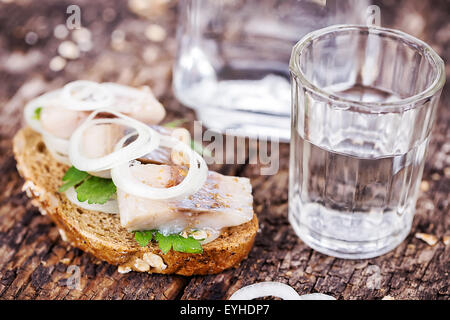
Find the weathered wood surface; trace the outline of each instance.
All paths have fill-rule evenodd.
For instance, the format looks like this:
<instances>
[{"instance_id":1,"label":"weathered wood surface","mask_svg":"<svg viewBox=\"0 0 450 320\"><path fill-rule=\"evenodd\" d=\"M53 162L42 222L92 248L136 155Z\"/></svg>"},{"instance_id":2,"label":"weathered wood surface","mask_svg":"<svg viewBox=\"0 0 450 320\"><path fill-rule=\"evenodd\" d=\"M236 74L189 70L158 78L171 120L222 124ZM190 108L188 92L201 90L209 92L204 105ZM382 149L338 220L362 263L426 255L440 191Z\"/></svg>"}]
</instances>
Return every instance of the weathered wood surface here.
<instances>
[{"instance_id":1,"label":"weathered wood surface","mask_svg":"<svg viewBox=\"0 0 450 320\"><path fill-rule=\"evenodd\" d=\"M163 276L137 273L119 274L115 267L102 262L63 242L53 224L33 207L21 189L23 182L16 170L11 148L11 138L22 124L22 107L27 100L47 90L74 79L90 79L100 81L112 81L134 85L150 85L169 111L168 120L182 117L194 119L193 112L179 104L174 98L170 87L172 62L175 50L174 38L176 14L171 5L145 12L143 17L129 11L125 2L97 1L21 1L0 5L0 275L0 299L226 299L241 286L265 280L281 281L290 284L300 293L320 292L330 294L340 299L380 299L387 296L396 299L449 299L450 245L444 243L443 236L449 236L450 147L449 130L450 114L448 108L450 97L448 90L444 91L438 117L429 152L412 232L400 246L386 255L373 259L351 261L325 256L310 249L297 238L287 220L288 146L280 146L281 168L277 176L259 177L257 165L228 166L213 166L224 174L238 173L251 178L254 190L255 208L260 220L260 229L253 250L239 268L216 275L197 277ZM449 4L445 1L386 1L387 5L381 3L383 24L403 29L429 42L447 60L450 56L450 43ZM50 59L57 55L57 47L61 41L52 36L54 27L65 21L67 5L77 3L82 7L82 24L91 30L94 40L94 48L79 58L68 62L63 71L55 72L49 69ZM150 41L144 32L151 23L163 26L167 34L162 41ZM79 289L71 289L66 284L70 264L80 267L81 285ZM414 237L417 231L434 235L440 240L432 246ZM30 30L40 37L35 45L28 45L23 39ZM119 41L125 33L125 42Z\"/></svg>"}]
</instances>

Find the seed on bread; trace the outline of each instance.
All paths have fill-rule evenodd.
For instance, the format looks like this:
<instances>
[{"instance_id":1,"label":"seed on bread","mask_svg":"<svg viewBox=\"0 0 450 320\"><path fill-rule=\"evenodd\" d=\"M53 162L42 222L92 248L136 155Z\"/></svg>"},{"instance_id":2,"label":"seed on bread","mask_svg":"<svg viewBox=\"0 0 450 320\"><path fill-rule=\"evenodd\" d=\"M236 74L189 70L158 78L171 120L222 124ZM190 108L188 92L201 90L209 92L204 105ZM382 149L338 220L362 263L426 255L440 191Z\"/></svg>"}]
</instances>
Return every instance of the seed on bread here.
<instances>
[{"instance_id":1,"label":"seed on bread","mask_svg":"<svg viewBox=\"0 0 450 320\"><path fill-rule=\"evenodd\" d=\"M153 253L147 252L149 253L144 253L143 258L144 261L150 265L150 266L159 270L163 270L167 268L167 266L164 262L162 258L160 256Z\"/></svg>"},{"instance_id":2,"label":"seed on bread","mask_svg":"<svg viewBox=\"0 0 450 320\"><path fill-rule=\"evenodd\" d=\"M210 234L205 230L196 230L191 233L191 235L192 237L197 240L202 240L207 238Z\"/></svg>"},{"instance_id":3,"label":"seed on bread","mask_svg":"<svg viewBox=\"0 0 450 320\"><path fill-rule=\"evenodd\" d=\"M134 266L137 270L142 272L146 272L150 270L150 265L146 262L143 260L139 258L138 257L135 261Z\"/></svg>"},{"instance_id":4,"label":"seed on bread","mask_svg":"<svg viewBox=\"0 0 450 320\"><path fill-rule=\"evenodd\" d=\"M130 272L131 270L132 269L128 266L119 265L118 268L118 272L121 274L125 274Z\"/></svg>"}]
</instances>

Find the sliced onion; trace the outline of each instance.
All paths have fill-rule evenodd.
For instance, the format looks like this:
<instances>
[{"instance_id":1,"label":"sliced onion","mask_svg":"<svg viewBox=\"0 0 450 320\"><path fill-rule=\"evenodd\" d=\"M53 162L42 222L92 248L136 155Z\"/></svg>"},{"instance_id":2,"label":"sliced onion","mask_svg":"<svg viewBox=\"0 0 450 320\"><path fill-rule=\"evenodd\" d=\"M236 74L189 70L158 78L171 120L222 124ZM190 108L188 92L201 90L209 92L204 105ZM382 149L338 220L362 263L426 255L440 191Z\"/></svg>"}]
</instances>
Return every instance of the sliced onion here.
<instances>
[{"instance_id":1,"label":"sliced onion","mask_svg":"<svg viewBox=\"0 0 450 320\"><path fill-rule=\"evenodd\" d=\"M115 83L110 82L106 82L101 84L103 87L117 95L120 95L127 96L133 99L146 97L149 93L139 89L132 87Z\"/></svg>"},{"instance_id":2,"label":"sliced onion","mask_svg":"<svg viewBox=\"0 0 450 320\"><path fill-rule=\"evenodd\" d=\"M63 154L68 155L69 145L69 140L60 138L48 133L44 131L41 133L44 141L47 147L52 149L57 152Z\"/></svg>"},{"instance_id":3,"label":"sliced onion","mask_svg":"<svg viewBox=\"0 0 450 320\"><path fill-rule=\"evenodd\" d=\"M70 139L69 152L69 157L72 164L79 170L90 172L94 172L107 170L140 157L150 152L158 147L160 134L146 125L136 120L114 111L100 109L95 111L75 130ZM81 154L81 149L83 141L83 134L90 126L101 124L109 124L114 123L135 129L138 135L137 139L123 148L124 141L121 148L117 148L111 153L105 156L97 158L89 158ZM118 118L111 118L93 119L99 113L110 113Z\"/></svg>"},{"instance_id":4,"label":"sliced onion","mask_svg":"<svg viewBox=\"0 0 450 320\"><path fill-rule=\"evenodd\" d=\"M47 148L50 153L54 159L61 163L71 166L72 165L68 156L64 154L62 154L56 151L50 147L46 145Z\"/></svg>"},{"instance_id":5,"label":"sliced onion","mask_svg":"<svg viewBox=\"0 0 450 320\"><path fill-rule=\"evenodd\" d=\"M314 293L310 294L301 295L299 300L336 300L336 298L332 297L332 296L320 293Z\"/></svg>"},{"instance_id":6,"label":"sliced onion","mask_svg":"<svg viewBox=\"0 0 450 320\"><path fill-rule=\"evenodd\" d=\"M55 151L50 148L47 148L54 159L58 162L65 164L69 166L71 166L70 160L67 155L61 154Z\"/></svg>"},{"instance_id":7,"label":"sliced onion","mask_svg":"<svg viewBox=\"0 0 450 320\"><path fill-rule=\"evenodd\" d=\"M277 297L286 300L336 300L335 298L329 295L318 293L314 293L310 294L300 295L290 286L280 282L262 282L243 287L233 293L229 300L250 300L263 297L270 296Z\"/></svg>"},{"instance_id":8,"label":"sliced onion","mask_svg":"<svg viewBox=\"0 0 450 320\"><path fill-rule=\"evenodd\" d=\"M101 84L104 88L113 93L115 100L120 96L129 98L131 101L131 103L139 102L150 103L156 103L160 106L160 103L155 97L148 87L144 87L144 89L141 89L119 84L110 82L106 82ZM117 111L126 113L128 107L127 105L121 106L120 104L116 105L112 104L110 107ZM126 109L122 109L123 106Z\"/></svg>"},{"instance_id":9,"label":"sliced onion","mask_svg":"<svg viewBox=\"0 0 450 320\"><path fill-rule=\"evenodd\" d=\"M83 80L67 83L62 90L62 98L64 102L64 106L68 109L82 111L94 110L110 106L114 100L114 94L106 87L96 82Z\"/></svg>"},{"instance_id":10,"label":"sliced onion","mask_svg":"<svg viewBox=\"0 0 450 320\"><path fill-rule=\"evenodd\" d=\"M203 245L211 242L218 238L221 234L221 230L214 229L210 228L204 228L203 230L207 232L208 234L208 236L203 240L199 242Z\"/></svg>"},{"instance_id":11,"label":"sliced onion","mask_svg":"<svg viewBox=\"0 0 450 320\"><path fill-rule=\"evenodd\" d=\"M81 202L77 199L77 194L74 188L72 187L65 191L65 195L66 195L69 201L82 208L88 210L96 211L113 214L118 214L119 212L118 204L116 199L112 199L108 200L105 204L89 204L87 201Z\"/></svg>"},{"instance_id":12,"label":"sliced onion","mask_svg":"<svg viewBox=\"0 0 450 320\"><path fill-rule=\"evenodd\" d=\"M111 177L110 170L102 170L104 171L88 172L90 175L106 179L111 179Z\"/></svg>"},{"instance_id":13,"label":"sliced onion","mask_svg":"<svg viewBox=\"0 0 450 320\"><path fill-rule=\"evenodd\" d=\"M44 130L42 130L41 134L46 147L54 158L59 162L72 166L70 160L68 156L69 140L60 138L53 135Z\"/></svg>"},{"instance_id":14,"label":"sliced onion","mask_svg":"<svg viewBox=\"0 0 450 320\"><path fill-rule=\"evenodd\" d=\"M188 173L180 185L186 181L186 185L190 186L185 189L184 195L189 195L194 193L198 191L204 184L207 178L208 174L208 168L204 159L187 144L177 138L169 137L163 137L161 140L161 146L165 147L172 148L172 154L175 152L181 152L184 154L180 158L187 155L189 159L189 169ZM177 197L184 196L181 195Z\"/></svg>"},{"instance_id":15,"label":"sliced onion","mask_svg":"<svg viewBox=\"0 0 450 320\"><path fill-rule=\"evenodd\" d=\"M190 134L188 130L184 128L175 128L170 135L172 137L188 145L190 145L191 139ZM172 150L171 155L171 159L175 164L180 165L185 165L186 163L186 159L183 153L180 153L175 150Z\"/></svg>"},{"instance_id":16,"label":"sliced onion","mask_svg":"<svg viewBox=\"0 0 450 320\"><path fill-rule=\"evenodd\" d=\"M40 107L45 109L45 106L55 102L55 101L59 96L62 90L58 89L53 91L48 92L32 100L27 103L24 109L24 117L27 124L35 131L42 133L43 130L41 124L40 120L34 118L35 116L35 110Z\"/></svg>"},{"instance_id":17,"label":"sliced onion","mask_svg":"<svg viewBox=\"0 0 450 320\"><path fill-rule=\"evenodd\" d=\"M112 168L111 175L113 181L116 187L128 193L138 197L157 200L162 199L174 199L183 197L194 193L204 185L208 174L208 168L203 158L194 151L187 145L172 137L164 136L160 136L160 146L167 147L179 150L189 157L189 170L186 176L181 183L175 186L167 188L160 188L152 187L138 180L132 173L130 169L130 163L125 163ZM124 141L118 143L117 148L122 148Z\"/></svg>"},{"instance_id":18,"label":"sliced onion","mask_svg":"<svg viewBox=\"0 0 450 320\"><path fill-rule=\"evenodd\" d=\"M40 107L44 108L48 105L58 103L55 99L60 99L61 89L58 89L44 94L35 99L31 100L25 107L24 111L24 115L26 123L35 131L39 132L42 136L44 142L51 155L59 162L69 165L71 165L68 155L69 144L69 140L60 138L53 135L46 131L42 126L40 120L34 118L35 116L35 110Z\"/></svg>"},{"instance_id":19,"label":"sliced onion","mask_svg":"<svg viewBox=\"0 0 450 320\"><path fill-rule=\"evenodd\" d=\"M35 131L40 133L42 130L41 122L37 119L33 118L35 117L35 110L40 107L42 107L42 104L38 98L27 103L24 110L24 117L27 124L29 126Z\"/></svg>"},{"instance_id":20,"label":"sliced onion","mask_svg":"<svg viewBox=\"0 0 450 320\"><path fill-rule=\"evenodd\" d=\"M280 298L284 300L299 300L300 298L299 294L290 286L280 282L262 282L243 287L233 293L229 300L250 300L254 299L268 296L272 296Z\"/></svg>"}]
</instances>

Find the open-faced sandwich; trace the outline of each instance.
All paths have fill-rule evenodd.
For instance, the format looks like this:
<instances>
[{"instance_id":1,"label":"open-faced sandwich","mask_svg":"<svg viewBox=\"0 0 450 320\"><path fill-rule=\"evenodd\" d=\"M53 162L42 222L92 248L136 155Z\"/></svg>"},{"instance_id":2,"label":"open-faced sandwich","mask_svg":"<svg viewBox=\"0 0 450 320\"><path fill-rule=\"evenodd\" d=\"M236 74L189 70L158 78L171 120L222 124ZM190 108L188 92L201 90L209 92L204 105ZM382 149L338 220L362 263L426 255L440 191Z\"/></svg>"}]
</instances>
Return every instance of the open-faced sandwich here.
<instances>
[{"instance_id":1,"label":"open-faced sandwich","mask_svg":"<svg viewBox=\"0 0 450 320\"><path fill-rule=\"evenodd\" d=\"M216 273L238 265L248 254L253 244L259 224L253 210L253 201L250 181L246 178L226 176L209 170L201 155L192 149L190 135L186 129L158 125L165 116L165 110L148 88L133 88L112 83L97 83L89 81L74 81L60 89L49 92L29 102L24 111L27 126L19 131L14 138L13 146L19 172L25 180L24 189L38 208L55 222L63 239L100 259L119 266L119 272L137 271L155 273L190 275Z\"/></svg>"}]
</instances>

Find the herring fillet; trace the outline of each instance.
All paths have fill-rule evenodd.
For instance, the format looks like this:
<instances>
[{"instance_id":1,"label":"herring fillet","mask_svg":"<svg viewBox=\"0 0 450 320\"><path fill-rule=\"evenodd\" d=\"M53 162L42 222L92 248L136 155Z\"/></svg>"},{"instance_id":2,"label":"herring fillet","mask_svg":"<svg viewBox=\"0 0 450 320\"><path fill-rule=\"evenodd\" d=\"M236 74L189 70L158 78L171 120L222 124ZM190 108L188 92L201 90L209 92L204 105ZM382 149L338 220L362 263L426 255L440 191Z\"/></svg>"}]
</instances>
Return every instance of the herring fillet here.
<instances>
[{"instance_id":1,"label":"herring fillet","mask_svg":"<svg viewBox=\"0 0 450 320\"><path fill-rule=\"evenodd\" d=\"M90 158L96 158L106 156L112 152L117 142L128 132L124 126L115 124L102 124L98 125L92 126L85 130L83 137L83 151L84 155ZM171 158L171 152L170 148L160 147L137 159L141 162L156 164L168 164L172 165L174 164ZM150 127L162 135L170 136L173 130L165 128L161 126L154 125Z\"/></svg>"},{"instance_id":2,"label":"herring fillet","mask_svg":"<svg viewBox=\"0 0 450 320\"><path fill-rule=\"evenodd\" d=\"M194 194L180 199L168 200L155 200L142 198L131 195L118 188L117 192L121 224L130 231L157 229L166 234L180 232L187 228L220 230L225 227L236 226L250 221L253 216L253 201L251 185L248 178L225 176L210 170L204 186ZM133 175L152 187L168 187L179 183L183 178L186 169L179 166L140 164L131 167Z\"/></svg>"},{"instance_id":3,"label":"herring fillet","mask_svg":"<svg viewBox=\"0 0 450 320\"><path fill-rule=\"evenodd\" d=\"M144 163L161 164L173 164L171 157L171 149L164 147L159 147L154 150L138 159L139 161ZM153 126L149 126L161 135L170 136L174 129L167 128L162 126L154 125Z\"/></svg>"}]
</instances>

